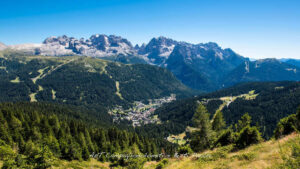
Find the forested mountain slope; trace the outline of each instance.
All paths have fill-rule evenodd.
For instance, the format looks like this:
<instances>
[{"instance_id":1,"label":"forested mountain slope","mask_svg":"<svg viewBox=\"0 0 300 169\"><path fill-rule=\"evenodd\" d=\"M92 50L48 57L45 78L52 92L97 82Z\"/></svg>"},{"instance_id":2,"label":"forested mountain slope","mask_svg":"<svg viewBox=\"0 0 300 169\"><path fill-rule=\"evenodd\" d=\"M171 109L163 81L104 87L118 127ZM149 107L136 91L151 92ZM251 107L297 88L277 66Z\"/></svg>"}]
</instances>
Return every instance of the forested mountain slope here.
<instances>
[{"instance_id":1,"label":"forested mountain slope","mask_svg":"<svg viewBox=\"0 0 300 169\"><path fill-rule=\"evenodd\" d=\"M105 109L118 105L127 106L134 101L146 101L150 99L158 98L174 94L178 97L184 97L192 95L192 91L179 82L170 72L165 69L145 64L129 65L88 57L74 56L65 57L35 56L24 56L24 53L3 52L0 58L0 102L15 101L32 101L30 102L42 101L71 104L76 105L89 105L101 107Z\"/></svg>"},{"instance_id":2,"label":"forested mountain slope","mask_svg":"<svg viewBox=\"0 0 300 169\"><path fill-rule=\"evenodd\" d=\"M195 97L190 99L180 100L167 104L161 107L155 112L162 121L165 126L168 126L168 132L179 133L185 130L186 126L192 126L191 120L199 102L204 103L212 116L218 109L222 111L227 125L230 125L236 123L244 113L249 113L253 120L254 125L259 125L261 131L266 139L272 135L276 125L279 120L284 117L295 112L297 107L300 105L300 82L253 82L238 85L233 87L208 94Z\"/></svg>"},{"instance_id":3,"label":"forested mountain slope","mask_svg":"<svg viewBox=\"0 0 300 169\"><path fill-rule=\"evenodd\" d=\"M160 154L162 149L169 153L173 153L175 146L162 139L151 138L142 136L132 131L118 129L114 127L100 127L100 125L92 125L93 121L86 121L90 119L90 115L86 117L77 110L71 109L67 106L56 107L58 105L39 103L0 103L0 161L5 161L4 165L14 168L48 168L52 166L56 160L66 160L70 161L75 160L88 160L91 154L95 154L103 152L107 154L119 153L134 154L142 153L147 154ZM104 155L100 161L108 161L124 166L130 165L130 160L118 159Z\"/></svg>"},{"instance_id":4,"label":"forested mountain slope","mask_svg":"<svg viewBox=\"0 0 300 169\"><path fill-rule=\"evenodd\" d=\"M253 62L247 61L237 67L232 71L224 77L223 82L224 86L231 86L242 82L263 81L299 81L300 79L300 74L299 67L296 66L288 63L282 62L276 59L265 59L261 60L258 60Z\"/></svg>"},{"instance_id":5,"label":"forested mountain slope","mask_svg":"<svg viewBox=\"0 0 300 169\"><path fill-rule=\"evenodd\" d=\"M277 140L273 139L265 142L262 140L256 143L240 149L236 149L236 145L232 144L214 147L200 152L193 152L186 147L188 146L179 147L176 151L176 146L170 143L165 140L145 137L138 135L134 132L130 132L113 128L104 128L92 126L88 123L77 118L73 115L80 113L68 108L68 106L56 108L56 105L40 103L0 103L0 119L1 123L0 130L0 167L7 168L102 168L182 168L246 168L250 167L261 168L297 168L299 165L300 136L294 132L299 128L299 108L297 113L280 120L277 127L276 131L282 134ZM120 156L121 154L128 155L141 155L137 157L131 157L128 158ZM253 136L250 131L249 137L250 141ZM162 156L156 156L162 153Z\"/></svg>"}]
</instances>

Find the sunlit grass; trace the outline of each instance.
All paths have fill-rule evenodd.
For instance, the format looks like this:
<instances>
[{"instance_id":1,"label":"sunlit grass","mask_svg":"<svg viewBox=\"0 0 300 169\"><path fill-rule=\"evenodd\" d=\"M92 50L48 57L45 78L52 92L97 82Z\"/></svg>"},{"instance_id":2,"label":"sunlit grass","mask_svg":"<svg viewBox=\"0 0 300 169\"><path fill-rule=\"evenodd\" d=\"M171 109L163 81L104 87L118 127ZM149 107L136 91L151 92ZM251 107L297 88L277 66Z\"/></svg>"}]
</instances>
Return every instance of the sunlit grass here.
<instances>
[{"instance_id":1,"label":"sunlit grass","mask_svg":"<svg viewBox=\"0 0 300 169\"><path fill-rule=\"evenodd\" d=\"M201 158L191 157L179 159L174 158L169 160L169 164L164 169L196 169L201 168L214 169L218 168L235 169L241 168L250 169L256 169L275 168L283 162L282 155L289 155L291 152L291 144L295 143L295 142L299 143L300 137L298 134L293 134L278 140L272 140L255 145L253 145L245 149L236 152L232 152L224 153L218 156L218 149L214 150L210 150L197 155L204 157L210 157L208 158ZM145 163L145 168L151 169L159 163L157 162L150 162L150 164Z\"/></svg>"},{"instance_id":2,"label":"sunlit grass","mask_svg":"<svg viewBox=\"0 0 300 169\"><path fill-rule=\"evenodd\" d=\"M12 83L20 83L20 81L19 77L16 77L16 79L9 81Z\"/></svg>"}]
</instances>

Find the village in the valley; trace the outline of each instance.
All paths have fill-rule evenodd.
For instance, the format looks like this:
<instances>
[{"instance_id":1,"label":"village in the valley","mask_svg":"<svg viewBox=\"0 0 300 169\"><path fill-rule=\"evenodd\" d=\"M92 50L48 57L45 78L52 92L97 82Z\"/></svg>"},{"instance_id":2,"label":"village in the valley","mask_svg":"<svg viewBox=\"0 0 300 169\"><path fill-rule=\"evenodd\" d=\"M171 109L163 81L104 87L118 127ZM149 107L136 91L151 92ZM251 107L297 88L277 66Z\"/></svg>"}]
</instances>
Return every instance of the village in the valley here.
<instances>
[{"instance_id":1,"label":"village in the valley","mask_svg":"<svg viewBox=\"0 0 300 169\"><path fill-rule=\"evenodd\" d=\"M114 110L109 111L109 114L113 115L113 120L114 122L118 122L122 120L126 120L131 121L133 126L141 126L142 124L159 123L159 119L158 119L157 115L154 115L154 111L163 104L171 102L177 99L175 94L171 94L171 96L164 97L159 99L154 99L148 100L148 104L138 101L134 102L132 107L126 110L124 110L122 106L118 106L113 109Z\"/></svg>"}]
</instances>

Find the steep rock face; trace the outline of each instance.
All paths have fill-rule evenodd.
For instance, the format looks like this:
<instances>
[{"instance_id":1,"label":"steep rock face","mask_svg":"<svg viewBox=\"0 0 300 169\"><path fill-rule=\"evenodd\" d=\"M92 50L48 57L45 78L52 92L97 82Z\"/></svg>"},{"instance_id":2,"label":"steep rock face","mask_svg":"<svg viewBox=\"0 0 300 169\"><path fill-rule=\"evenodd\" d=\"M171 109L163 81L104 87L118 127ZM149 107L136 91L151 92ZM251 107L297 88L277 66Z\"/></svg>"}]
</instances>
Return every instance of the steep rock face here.
<instances>
[{"instance_id":1,"label":"steep rock face","mask_svg":"<svg viewBox=\"0 0 300 169\"><path fill-rule=\"evenodd\" d=\"M170 55L173 51L174 47L180 43L171 39L167 38L161 36L161 37L151 39L151 41L146 45L144 45L139 49L138 54L146 56L148 58L148 62L152 64L163 66Z\"/></svg>"},{"instance_id":2,"label":"steep rock face","mask_svg":"<svg viewBox=\"0 0 300 169\"><path fill-rule=\"evenodd\" d=\"M208 91L217 89L221 87L220 80L227 74L247 59L242 57L235 53L230 49L224 49L224 50L214 43L208 43L206 44L199 44L195 45L189 44L180 44L175 47L172 53L169 57L166 62L166 67L178 77L182 82L190 87Z\"/></svg>"},{"instance_id":3,"label":"steep rock face","mask_svg":"<svg viewBox=\"0 0 300 169\"><path fill-rule=\"evenodd\" d=\"M82 38L79 40L72 37L70 38L64 35L65 36L57 37L52 37L48 38L43 42L44 46L64 46L62 47L68 50L71 50L73 54L84 55L95 57L103 57L105 56L120 55L120 54L127 55L136 53L131 43L127 40L119 36L109 35L111 36L95 34L97 35L93 35L88 39L86 39L86 40Z\"/></svg>"},{"instance_id":4,"label":"steep rock face","mask_svg":"<svg viewBox=\"0 0 300 169\"><path fill-rule=\"evenodd\" d=\"M184 42L179 42L163 37L157 37L159 38L154 38L146 45L142 45L139 49L138 54L146 58L148 63L168 68L171 72L175 74L177 78L181 80L184 84L190 87L202 90L208 91L217 89L221 87L220 80L227 74L232 70L242 63L248 59L241 56L237 54L230 49L223 49L215 43L208 43L192 44Z\"/></svg>"},{"instance_id":5,"label":"steep rock face","mask_svg":"<svg viewBox=\"0 0 300 169\"><path fill-rule=\"evenodd\" d=\"M14 50L19 50L35 55L55 56L78 55L82 55L94 57L105 57L122 55L127 56L136 54L136 51L132 45L129 41L119 36L109 35L111 36L96 34L85 40L84 38L79 39L79 40L73 37L69 37L65 35L57 37L53 36L48 38L44 40L42 44L28 44L14 45L8 47Z\"/></svg>"},{"instance_id":6,"label":"steep rock face","mask_svg":"<svg viewBox=\"0 0 300 169\"><path fill-rule=\"evenodd\" d=\"M220 88L220 81L227 73L235 68L240 64L247 60L234 52L230 49L223 49L215 43L209 42L211 43L192 44L184 42L179 42L162 36L160 37L151 39L149 43L145 44L133 46L128 40L119 36L111 35L96 34L87 39L78 39L64 35L64 36L55 37L55 36L45 39L42 44L28 44L11 46L12 49L22 50L35 55L57 56L74 55L81 55L94 57L126 63L145 63L162 67L168 68L171 72L175 74L178 79L186 85L192 88L208 91Z\"/></svg>"}]
</instances>

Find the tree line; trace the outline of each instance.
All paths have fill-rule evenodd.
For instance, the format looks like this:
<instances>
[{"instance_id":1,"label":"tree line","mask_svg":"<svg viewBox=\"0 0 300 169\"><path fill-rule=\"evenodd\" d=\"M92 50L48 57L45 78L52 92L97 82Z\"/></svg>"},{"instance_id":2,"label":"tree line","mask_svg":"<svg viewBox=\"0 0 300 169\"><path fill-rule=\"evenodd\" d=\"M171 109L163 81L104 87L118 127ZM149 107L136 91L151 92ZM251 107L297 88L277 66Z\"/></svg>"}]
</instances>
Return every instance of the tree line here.
<instances>
[{"instance_id":1,"label":"tree line","mask_svg":"<svg viewBox=\"0 0 300 169\"><path fill-rule=\"evenodd\" d=\"M173 153L170 151L175 151L175 146L163 140L145 137L133 132L118 129L114 127L108 128L93 126L82 120L76 119L69 115L59 115L52 111L53 107L46 105L44 109L34 109L31 103L25 103L21 104L13 103L0 103L0 160L4 161L3 168L47 168L52 165L56 159L67 160L88 160L91 154L104 152L108 154L124 153L125 154L158 154L162 152L167 153ZM136 164L121 158L108 157L104 155L97 158L101 161L109 161L114 165L126 166ZM153 159L151 158L145 160Z\"/></svg>"}]
</instances>

